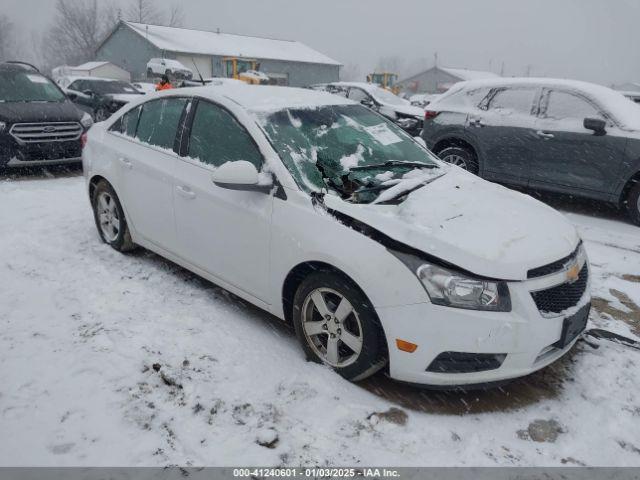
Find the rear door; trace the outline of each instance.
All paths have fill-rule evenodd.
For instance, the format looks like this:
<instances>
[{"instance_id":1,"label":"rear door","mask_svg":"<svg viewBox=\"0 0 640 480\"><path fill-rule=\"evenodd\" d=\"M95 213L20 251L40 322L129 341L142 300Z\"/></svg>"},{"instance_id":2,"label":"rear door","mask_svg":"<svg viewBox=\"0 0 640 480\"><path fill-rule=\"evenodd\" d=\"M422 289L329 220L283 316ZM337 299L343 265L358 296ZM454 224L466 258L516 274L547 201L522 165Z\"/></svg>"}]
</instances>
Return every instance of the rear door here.
<instances>
[{"instance_id":1,"label":"rear door","mask_svg":"<svg viewBox=\"0 0 640 480\"><path fill-rule=\"evenodd\" d=\"M559 89L545 89L539 117L536 122L536 142L535 155L530 166L530 183L531 187L571 192L596 194L613 191L619 179L618 175L625 156L626 138L614 135L616 128L614 124L594 102L577 92ZM607 134L599 135L583 127L584 118L599 118L608 122Z\"/></svg>"},{"instance_id":2,"label":"rear door","mask_svg":"<svg viewBox=\"0 0 640 480\"><path fill-rule=\"evenodd\" d=\"M480 150L482 175L488 179L506 183L523 185L527 185L528 165L531 160L535 143L535 124L540 92L539 88L532 86L511 86L492 90L481 104L479 108L469 114L467 122L467 133Z\"/></svg>"},{"instance_id":3,"label":"rear door","mask_svg":"<svg viewBox=\"0 0 640 480\"><path fill-rule=\"evenodd\" d=\"M229 111L219 105L200 99L191 108L189 136L184 143L176 172L176 183L174 188L176 225L178 234L179 255L197 267L263 301L267 301L271 218L273 202L273 192L235 190L221 187L213 183L212 174L216 168L227 162L243 160L253 163L260 172L263 166L263 157L251 136Z\"/></svg>"},{"instance_id":4,"label":"rear door","mask_svg":"<svg viewBox=\"0 0 640 480\"><path fill-rule=\"evenodd\" d=\"M118 144L117 163L120 174L120 189L118 193L135 231L149 242L171 252L176 252L177 246L173 205L173 176L175 172L177 160L177 131L188 99L175 97L171 97L149 101L122 118L121 133L114 141Z\"/></svg>"}]
</instances>

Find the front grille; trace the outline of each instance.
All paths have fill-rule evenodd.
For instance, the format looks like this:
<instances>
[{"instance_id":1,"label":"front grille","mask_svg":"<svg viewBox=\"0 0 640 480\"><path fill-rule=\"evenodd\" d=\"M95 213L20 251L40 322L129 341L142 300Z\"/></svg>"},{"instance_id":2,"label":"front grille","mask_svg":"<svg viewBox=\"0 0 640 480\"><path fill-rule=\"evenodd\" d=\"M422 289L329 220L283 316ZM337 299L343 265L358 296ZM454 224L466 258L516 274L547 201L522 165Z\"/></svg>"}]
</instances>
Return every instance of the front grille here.
<instances>
[{"instance_id":1,"label":"front grille","mask_svg":"<svg viewBox=\"0 0 640 480\"><path fill-rule=\"evenodd\" d=\"M538 309L541 313L550 313L557 314L577 305L585 292L588 281L588 267L586 263L580 272L576 281L572 283L566 283L544 290L533 292L531 294Z\"/></svg>"},{"instance_id":2,"label":"front grille","mask_svg":"<svg viewBox=\"0 0 640 480\"><path fill-rule=\"evenodd\" d=\"M555 273L563 269L565 265L575 258L582 244L581 242L576 249L569 255L561 259L546 265L532 269L527 272L527 278L530 279L545 276L550 274Z\"/></svg>"},{"instance_id":3,"label":"front grille","mask_svg":"<svg viewBox=\"0 0 640 480\"><path fill-rule=\"evenodd\" d=\"M20 143L64 142L69 141L78 140L82 134L83 130L82 126L77 122L57 122L53 123L17 123L12 126L9 133Z\"/></svg>"},{"instance_id":4,"label":"front grille","mask_svg":"<svg viewBox=\"0 0 640 480\"><path fill-rule=\"evenodd\" d=\"M483 354L459 352L443 352L436 357L427 368L427 371L437 373L473 373L497 369L500 368L506 357L506 354Z\"/></svg>"}]
</instances>

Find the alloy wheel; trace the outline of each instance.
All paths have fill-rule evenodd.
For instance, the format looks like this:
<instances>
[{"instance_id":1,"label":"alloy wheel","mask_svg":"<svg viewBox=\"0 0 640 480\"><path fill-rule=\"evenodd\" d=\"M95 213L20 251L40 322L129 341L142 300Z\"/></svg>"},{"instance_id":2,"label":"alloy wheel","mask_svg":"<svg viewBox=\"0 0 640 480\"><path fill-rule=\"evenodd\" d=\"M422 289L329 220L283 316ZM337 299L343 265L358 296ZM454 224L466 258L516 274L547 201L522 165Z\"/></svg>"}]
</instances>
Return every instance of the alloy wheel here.
<instances>
[{"instance_id":1,"label":"alloy wheel","mask_svg":"<svg viewBox=\"0 0 640 480\"><path fill-rule=\"evenodd\" d=\"M101 192L98 197L97 202L97 209L100 228L105 239L109 242L114 242L118 237L120 230L120 221L115 201L108 192Z\"/></svg>"},{"instance_id":2,"label":"alloy wheel","mask_svg":"<svg viewBox=\"0 0 640 480\"><path fill-rule=\"evenodd\" d=\"M445 156L442 160L446 162L460 167L464 169L467 169L467 165L466 161L462 156L454 154L450 154Z\"/></svg>"},{"instance_id":3,"label":"alloy wheel","mask_svg":"<svg viewBox=\"0 0 640 480\"><path fill-rule=\"evenodd\" d=\"M349 301L341 294L333 289L325 288L317 288L306 297L302 309L302 326L306 341L316 355L326 363L336 368L346 367L357 360L362 350L363 342L363 334L362 325L358 314Z\"/></svg>"}]
</instances>

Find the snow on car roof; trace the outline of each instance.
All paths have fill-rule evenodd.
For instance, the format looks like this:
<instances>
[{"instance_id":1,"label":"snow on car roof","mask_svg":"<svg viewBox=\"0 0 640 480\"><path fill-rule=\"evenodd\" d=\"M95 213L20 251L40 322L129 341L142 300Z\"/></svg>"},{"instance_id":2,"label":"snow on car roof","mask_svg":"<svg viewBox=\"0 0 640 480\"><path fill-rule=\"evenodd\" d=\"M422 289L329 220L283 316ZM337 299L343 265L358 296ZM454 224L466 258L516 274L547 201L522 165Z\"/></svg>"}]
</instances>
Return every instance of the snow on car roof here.
<instances>
[{"instance_id":1,"label":"snow on car roof","mask_svg":"<svg viewBox=\"0 0 640 480\"><path fill-rule=\"evenodd\" d=\"M233 56L261 59L269 59L321 64L341 65L341 63L297 41L281 40L232 34L154 25L131 22L124 22L134 31L162 50L206 55Z\"/></svg>"},{"instance_id":2,"label":"snow on car roof","mask_svg":"<svg viewBox=\"0 0 640 480\"><path fill-rule=\"evenodd\" d=\"M604 86L582 81L563 79L524 77L521 78L516 77L512 78L502 78L466 81L455 84L447 94L466 88L466 89L481 88L491 88L515 85L530 85L563 89L577 92L594 101L612 115L622 128L633 130L640 130L640 106L632 102L619 92Z\"/></svg>"},{"instance_id":3,"label":"snow on car roof","mask_svg":"<svg viewBox=\"0 0 640 480\"><path fill-rule=\"evenodd\" d=\"M326 92L300 88L273 86L263 86L243 84L223 84L215 86L203 86L167 91L173 93L207 97L213 100L225 97L249 111L257 113L275 111L290 108L311 108L328 105L350 105L356 103L343 97Z\"/></svg>"},{"instance_id":4,"label":"snow on car roof","mask_svg":"<svg viewBox=\"0 0 640 480\"><path fill-rule=\"evenodd\" d=\"M368 92L374 92L382 88L378 84L365 82L332 82L325 85L331 85L341 87L357 87L362 89Z\"/></svg>"}]
</instances>

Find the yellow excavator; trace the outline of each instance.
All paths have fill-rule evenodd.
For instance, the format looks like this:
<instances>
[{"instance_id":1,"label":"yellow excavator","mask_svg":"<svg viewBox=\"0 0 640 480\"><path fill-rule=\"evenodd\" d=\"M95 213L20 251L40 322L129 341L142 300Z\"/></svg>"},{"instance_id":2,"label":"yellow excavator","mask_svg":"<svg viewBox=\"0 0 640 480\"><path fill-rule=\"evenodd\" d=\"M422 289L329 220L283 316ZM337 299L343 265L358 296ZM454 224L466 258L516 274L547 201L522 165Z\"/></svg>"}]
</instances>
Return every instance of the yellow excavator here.
<instances>
[{"instance_id":1,"label":"yellow excavator","mask_svg":"<svg viewBox=\"0 0 640 480\"><path fill-rule=\"evenodd\" d=\"M250 84L254 85L269 84L269 77L263 73L259 71L260 65L257 60L240 57L223 57L223 64L226 78L232 78Z\"/></svg>"},{"instance_id":2,"label":"yellow excavator","mask_svg":"<svg viewBox=\"0 0 640 480\"><path fill-rule=\"evenodd\" d=\"M367 76L367 82L372 83L379 84L383 88L390 91L395 94L399 94L400 88L395 84L398 79L398 75L394 73L386 72L382 72L378 73L372 73Z\"/></svg>"}]
</instances>

